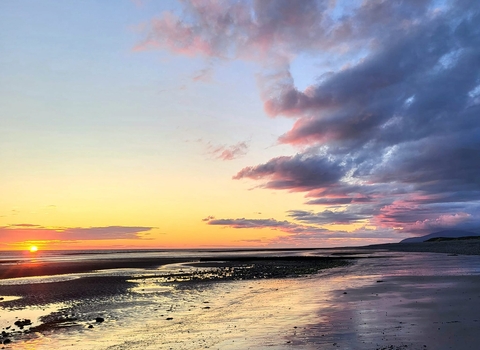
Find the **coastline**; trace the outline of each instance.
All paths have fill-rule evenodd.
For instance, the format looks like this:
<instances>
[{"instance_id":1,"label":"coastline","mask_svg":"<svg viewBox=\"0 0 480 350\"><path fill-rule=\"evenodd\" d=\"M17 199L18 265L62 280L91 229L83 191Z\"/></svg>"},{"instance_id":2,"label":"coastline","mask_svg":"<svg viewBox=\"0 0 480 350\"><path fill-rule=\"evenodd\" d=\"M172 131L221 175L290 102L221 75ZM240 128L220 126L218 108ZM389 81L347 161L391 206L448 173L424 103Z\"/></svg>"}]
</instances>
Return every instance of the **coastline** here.
<instances>
[{"instance_id":1,"label":"coastline","mask_svg":"<svg viewBox=\"0 0 480 350\"><path fill-rule=\"evenodd\" d=\"M465 241L459 240L457 241L444 241L413 243L393 243L354 247L319 249L312 248L298 249L247 250L243 249L211 251L206 249L205 253L211 253L211 257L200 256L196 257L163 257L100 259L88 259L76 261L41 261L34 258L27 260L15 260L15 259L0 261L0 280L4 279L39 276L86 273L97 270L103 270L129 268L154 269L164 265L185 262L192 262L200 261L204 263L211 260L239 261L252 258L259 259L284 259L288 257L281 257L282 252L310 252L321 249L329 259L349 259L353 256L367 252L383 251L404 252L427 252L466 255L480 255L480 240L471 240ZM254 254L264 251L277 252L279 255L271 257L267 256L262 257ZM297 261L308 260L309 257L293 256ZM334 253L328 254L329 250L344 250L340 253ZM221 258L213 256L219 253L229 253ZM249 253L253 255L237 255L239 253Z\"/></svg>"}]
</instances>

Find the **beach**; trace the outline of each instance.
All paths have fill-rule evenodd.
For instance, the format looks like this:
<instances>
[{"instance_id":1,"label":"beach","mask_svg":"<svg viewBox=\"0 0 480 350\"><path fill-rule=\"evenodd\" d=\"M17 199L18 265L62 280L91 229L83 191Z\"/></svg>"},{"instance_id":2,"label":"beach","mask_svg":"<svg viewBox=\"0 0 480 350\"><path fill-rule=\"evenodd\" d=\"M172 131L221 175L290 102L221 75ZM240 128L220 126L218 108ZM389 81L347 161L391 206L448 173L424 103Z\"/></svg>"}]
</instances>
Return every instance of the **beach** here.
<instances>
[{"instance_id":1,"label":"beach","mask_svg":"<svg viewBox=\"0 0 480 350\"><path fill-rule=\"evenodd\" d=\"M127 255L117 254L108 259L87 255L45 259L30 269L32 261L1 263L0 276L17 276L0 279L0 325L5 349L48 349L59 347L70 349L316 349L475 349L480 337L477 332L480 322L480 256L425 252L398 252L379 248L351 249L331 250L238 251L224 252L169 252Z\"/></svg>"}]
</instances>

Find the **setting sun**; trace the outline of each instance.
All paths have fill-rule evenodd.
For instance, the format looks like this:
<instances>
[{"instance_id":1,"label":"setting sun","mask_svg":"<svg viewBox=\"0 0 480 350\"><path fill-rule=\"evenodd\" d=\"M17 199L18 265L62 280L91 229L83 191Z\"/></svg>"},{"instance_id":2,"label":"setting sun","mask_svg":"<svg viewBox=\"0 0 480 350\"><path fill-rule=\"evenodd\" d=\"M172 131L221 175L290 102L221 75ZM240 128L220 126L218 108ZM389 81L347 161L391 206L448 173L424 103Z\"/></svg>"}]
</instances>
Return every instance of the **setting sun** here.
<instances>
[{"instance_id":1,"label":"setting sun","mask_svg":"<svg viewBox=\"0 0 480 350\"><path fill-rule=\"evenodd\" d=\"M30 252L34 253L34 252L38 251L38 247L36 246L32 246L29 248Z\"/></svg>"}]
</instances>

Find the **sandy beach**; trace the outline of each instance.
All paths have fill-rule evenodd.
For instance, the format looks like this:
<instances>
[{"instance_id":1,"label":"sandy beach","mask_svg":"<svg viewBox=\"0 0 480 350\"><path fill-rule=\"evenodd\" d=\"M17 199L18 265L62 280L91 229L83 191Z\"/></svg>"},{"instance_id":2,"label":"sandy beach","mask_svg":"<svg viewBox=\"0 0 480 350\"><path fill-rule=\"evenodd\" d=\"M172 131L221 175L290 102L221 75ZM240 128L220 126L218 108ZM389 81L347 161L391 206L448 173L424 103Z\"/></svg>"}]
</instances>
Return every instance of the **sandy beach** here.
<instances>
[{"instance_id":1,"label":"sandy beach","mask_svg":"<svg viewBox=\"0 0 480 350\"><path fill-rule=\"evenodd\" d=\"M297 252L276 252L274 256L265 257L260 253L232 253L219 259L214 256L163 258L88 260L72 262L43 262L29 270L23 264L5 265L0 268L4 276L17 276L0 280L2 342L5 349L49 349L55 347L74 349L320 349L328 348L349 349L475 349L479 339L480 256L424 252L397 252L371 249L317 250ZM43 277L31 277L34 270L44 273Z\"/></svg>"}]
</instances>

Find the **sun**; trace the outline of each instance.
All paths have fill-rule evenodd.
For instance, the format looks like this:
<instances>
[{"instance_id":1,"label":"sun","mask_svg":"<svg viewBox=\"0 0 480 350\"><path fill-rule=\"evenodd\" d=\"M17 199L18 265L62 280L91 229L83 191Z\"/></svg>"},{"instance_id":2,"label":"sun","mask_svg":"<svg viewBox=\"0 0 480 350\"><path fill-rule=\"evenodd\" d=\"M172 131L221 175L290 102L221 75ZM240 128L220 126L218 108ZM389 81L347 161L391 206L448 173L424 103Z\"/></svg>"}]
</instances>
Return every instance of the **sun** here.
<instances>
[{"instance_id":1,"label":"sun","mask_svg":"<svg viewBox=\"0 0 480 350\"><path fill-rule=\"evenodd\" d=\"M38 251L38 247L36 246L31 246L29 249L30 252L33 253L37 252Z\"/></svg>"}]
</instances>

